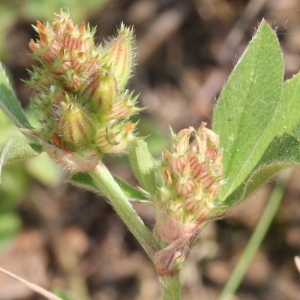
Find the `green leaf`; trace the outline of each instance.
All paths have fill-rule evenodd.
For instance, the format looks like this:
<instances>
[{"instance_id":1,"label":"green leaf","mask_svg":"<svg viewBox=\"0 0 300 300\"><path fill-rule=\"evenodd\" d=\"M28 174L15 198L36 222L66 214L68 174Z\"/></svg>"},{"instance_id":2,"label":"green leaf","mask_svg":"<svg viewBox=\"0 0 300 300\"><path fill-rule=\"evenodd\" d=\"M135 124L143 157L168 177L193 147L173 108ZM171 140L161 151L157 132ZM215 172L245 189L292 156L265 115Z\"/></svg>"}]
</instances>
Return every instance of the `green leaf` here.
<instances>
[{"instance_id":1,"label":"green leaf","mask_svg":"<svg viewBox=\"0 0 300 300\"><path fill-rule=\"evenodd\" d=\"M282 102L282 106L281 111L278 111L278 116L276 119L278 123L281 122L282 124L282 128L280 133L289 132L295 132L300 123L300 72L292 78L284 82L283 89Z\"/></svg>"},{"instance_id":2,"label":"green leaf","mask_svg":"<svg viewBox=\"0 0 300 300\"><path fill-rule=\"evenodd\" d=\"M145 190L151 194L155 194L156 188L155 174L156 166L155 161L150 152L146 143L142 140L138 140L132 145L129 151L129 158L133 172L141 185Z\"/></svg>"},{"instance_id":3,"label":"green leaf","mask_svg":"<svg viewBox=\"0 0 300 300\"><path fill-rule=\"evenodd\" d=\"M88 173L75 173L69 180L69 182L75 185L86 189L93 190L97 190L99 194L100 191L98 191L97 187L92 178Z\"/></svg>"},{"instance_id":4,"label":"green leaf","mask_svg":"<svg viewBox=\"0 0 300 300\"><path fill-rule=\"evenodd\" d=\"M43 150L43 146L40 144L33 143L29 143L30 147L35 151L39 153L41 153Z\"/></svg>"},{"instance_id":5,"label":"green leaf","mask_svg":"<svg viewBox=\"0 0 300 300\"><path fill-rule=\"evenodd\" d=\"M128 197L130 201L140 200L148 200L148 195L142 191L135 188L115 175L113 175L113 177L115 181L119 186L127 198ZM75 185L86 189L91 190L97 193L101 193L91 176L87 173L75 173L69 180L71 183Z\"/></svg>"},{"instance_id":6,"label":"green leaf","mask_svg":"<svg viewBox=\"0 0 300 300\"><path fill-rule=\"evenodd\" d=\"M221 146L223 150L223 157L224 175L227 182L220 191L219 198L220 201L225 200L247 177L257 164L266 149L283 124L277 124L274 117L281 108L282 80L283 82L283 61L277 37L275 33L264 20L259 27L256 34L243 55L235 67L223 89L220 96L214 112L213 125L213 129L220 136Z\"/></svg>"},{"instance_id":7,"label":"green leaf","mask_svg":"<svg viewBox=\"0 0 300 300\"><path fill-rule=\"evenodd\" d=\"M30 129L31 127L29 122L26 117L22 108L14 93L7 77L4 70L3 66L0 63L0 107L4 112L10 119L18 128L26 128Z\"/></svg>"},{"instance_id":8,"label":"green leaf","mask_svg":"<svg viewBox=\"0 0 300 300\"><path fill-rule=\"evenodd\" d=\"M17 136L13 136L8 139L4 144L0 145L0 178L1 176L1 171L4 165L8 163L21 161L22 160L33 157L37 156L39 153L33 150L29 144L21 137Z\"/></svg>"},{"instance_id":9,"label":"green leaf","mask_svg":"<svg viewBox=\"0 0 300 300\"><path fill-rule=\"evenodd\" d=\"M114 179L121 189L127 198L129 198L130 201L137 200L149 200L149 195L145 192L141 190L135 188L117 176L116 175L112 175Z\"/></svg>"},{"instance_id":10,"label":"green leaf","mask_svg":"<svg viewBox=\"0 0 300 300\"><path fill-rule=\"evenodd\" d=\"M267 181L278 172L291 167L295 167L300 165L300 141L293 135L289 134L285 134L280 136L275 137L274 139L268 147L255 168L252 174L248 176L244 183L239 186L222 204L224 204L229 207L230 207L246 199L250 196L257 190Z\"/></svg>"}]
</instances>

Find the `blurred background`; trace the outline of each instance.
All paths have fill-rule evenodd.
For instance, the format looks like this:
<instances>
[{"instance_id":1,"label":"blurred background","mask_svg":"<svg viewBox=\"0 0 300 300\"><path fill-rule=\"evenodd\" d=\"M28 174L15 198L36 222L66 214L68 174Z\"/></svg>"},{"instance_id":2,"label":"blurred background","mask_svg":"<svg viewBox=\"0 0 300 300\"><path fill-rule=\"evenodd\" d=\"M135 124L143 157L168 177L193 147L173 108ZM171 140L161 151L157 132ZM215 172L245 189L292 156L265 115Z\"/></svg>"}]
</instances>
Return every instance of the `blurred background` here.
<instances>
[{"instance_id":1,"label":"blurred background","mask_svg":"<svg viewBox=\"0 0 300 300\"><path fill-rule=\"evenodd\" d=\"M96 39L99 44L106 36L114 34L116 27L122 22L128 25L133 24L136 32L137 64L130 86L140 97L140 105L149 108L140 115L139 131L147 138L152 153L157 158L168 145L169 125L176 131L188 126L198 127L203 120L210 124L214 102L234 65L245 49L262 19L266 19L278 33L285 61L285 77L289 78L300 70L300 1L294 0L154 0L71 0L14 0L0 2L0 59L5 67L23 107L31 119L30 100L32 92L20 79L28 79L28 71L33 63L28 45L30 38L37 38L32 26L37 19L43 22L52 20L54 12L58 13L61 7L68 6L75 23L79 23L83 20L97 27ZM159 299L160 289L154 268L144 252L106 201L99 196L73 187L67 183L64 174L43 155L25 163L4 167L0 189L0 266L30 281L53 291L61 291L68 299L89 300L154 300ZM209 224L184 265L182 273L182 300L212 300L217 299L239 259L261 215L276 182L272 180L249 200L230 211L225 219ZM300 275L295 268L293 257L300 254L300 170L294 170L291 179L286 187L284 199L263 243L233 299L300 299ZM22 285L0 273L0 300L27 300L42 299ZM124 157L106 158L106 163L112 171L133 184L137 184ZM18 133L1 112L0 119L0 142L4 141L7 136ZM134 204L135 208L150 227L154 224L154 211L144 204Z\"/></svg>"}]
</instances>

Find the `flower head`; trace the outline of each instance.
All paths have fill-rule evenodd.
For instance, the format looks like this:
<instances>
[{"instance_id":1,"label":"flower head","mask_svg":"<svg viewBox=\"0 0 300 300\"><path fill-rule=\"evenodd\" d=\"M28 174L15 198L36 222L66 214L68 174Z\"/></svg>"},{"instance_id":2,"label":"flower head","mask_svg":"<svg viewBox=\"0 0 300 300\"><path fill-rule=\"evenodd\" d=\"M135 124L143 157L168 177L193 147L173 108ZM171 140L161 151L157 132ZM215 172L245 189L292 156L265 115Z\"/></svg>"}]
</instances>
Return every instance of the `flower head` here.
<instances>
[{"instance_id":1,"label":"flower head","mask_svg":"<svg viewBox=\"0 0 300 300\"><path fill-rule=\"evenodd\" d=\"M155 231L160 239L168 246L164 249L158 252L156 256L156 262L158 269L163 274L170 271L173 268L177 269L180 264L187 255L189 247L195 238L201 224L223 214L223 210L213 202L222 185L222 154L219 148L219 137L211 130L206 128L206 123L202 123L198 131L191 127L180 131L178 135L172 134L173 148L171 152L165 151L158 171L160 183L155 203L156 209L156 222Z\"/></svg>"},{"instance_id":2,"label":"flower head","mask_svg":"<svg viewBox=\"0 0 300 300\"><path fill-rule=\"evenodd\" d=\"M119 153L125 150L128 144L134 139L133 131L128 129L136 126L128 119L142 109L135 106L137 98L132 93L125 89L134 65L134 40L133 29L122 24L119 28L116 36L108 40L107 44L97 46L94 42L95 30L84 24L74 25L69 14L61 10L60 14L56 17L52 23L43 24L38 21L35 27L39 39L30 41L29 46L33 52L32 56L39 61L39 65L34 67L31 72L31 79L28 83L34 88L36 94L33 104L33 108L39 115L41 125L37 135L46 143L89 159L91 152L94 160L96 155L100 158L103 153Z\"/></svg>"}]
</instances>

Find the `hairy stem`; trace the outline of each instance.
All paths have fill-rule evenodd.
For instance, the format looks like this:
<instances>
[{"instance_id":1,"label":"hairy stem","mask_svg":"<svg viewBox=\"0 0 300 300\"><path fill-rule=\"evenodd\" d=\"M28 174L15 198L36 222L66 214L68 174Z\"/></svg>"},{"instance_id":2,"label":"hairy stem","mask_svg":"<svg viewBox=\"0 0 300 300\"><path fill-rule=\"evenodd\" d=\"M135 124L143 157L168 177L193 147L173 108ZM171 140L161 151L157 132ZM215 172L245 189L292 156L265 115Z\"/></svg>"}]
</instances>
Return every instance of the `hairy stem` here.
<instances>
[{"instance_id":1,"label":"hairy stem","mask_svg":"<svg viewBox=\"0 0 300 300\"><path fill-rule=\"evenodd\" d=\"M179 277L179 273L171 276L161 277L160 278L161 286L162 288L163 300L180 300L181 298L181 287Z\"/></svg>"},{"instance_id":2,"label":"hairy stem","mask_svg":"<svg viewBox=\"0 0 300 300\"><path fill-rule=\"evenodd\" d=\"M147 228L141 219L134 210L131 205L127 198L122 191L118 185L115 181L110 173L101 161L97 166L94 171L89 172L94 181L101 192L106 196L113 207L118 214L141 245L152 261L155 253L161 249L152 234Z\"/></svg>"}]
</instances>

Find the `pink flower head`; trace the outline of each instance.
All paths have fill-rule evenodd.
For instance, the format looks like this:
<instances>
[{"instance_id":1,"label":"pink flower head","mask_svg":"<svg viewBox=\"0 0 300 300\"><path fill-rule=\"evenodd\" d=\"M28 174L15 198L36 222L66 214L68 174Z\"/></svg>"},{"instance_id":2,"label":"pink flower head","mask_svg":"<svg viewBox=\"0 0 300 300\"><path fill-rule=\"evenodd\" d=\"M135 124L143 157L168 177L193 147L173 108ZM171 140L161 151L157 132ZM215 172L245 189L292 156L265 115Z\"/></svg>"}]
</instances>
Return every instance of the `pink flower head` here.
<instances>
[{"instance_id":1,"label":"pink flower head","mask_svg":"<svg viewBox=\"0 0 300 300\"><path fill-rule=\"evenodd\" d=\"M191 127L180 131L178 135L172 134L173 147L171 152L165 150L159 171L161 183L158 192L157 199L155 203L156 207L157 222L155 227L155 231L159 238L168 246L157 253L156 258L157 266L161 273L169 273L170 269L179 267L178 260L181 262L187 255L187 251L197 234L200 225L207 221L222 215L223 211L214 201L222 185L222 153L219 149L219 137L211 130L206 128L206 123L202 123L198 130ZM171 258L176 258L176 262Z\"/></svg>"}]
</instances>

